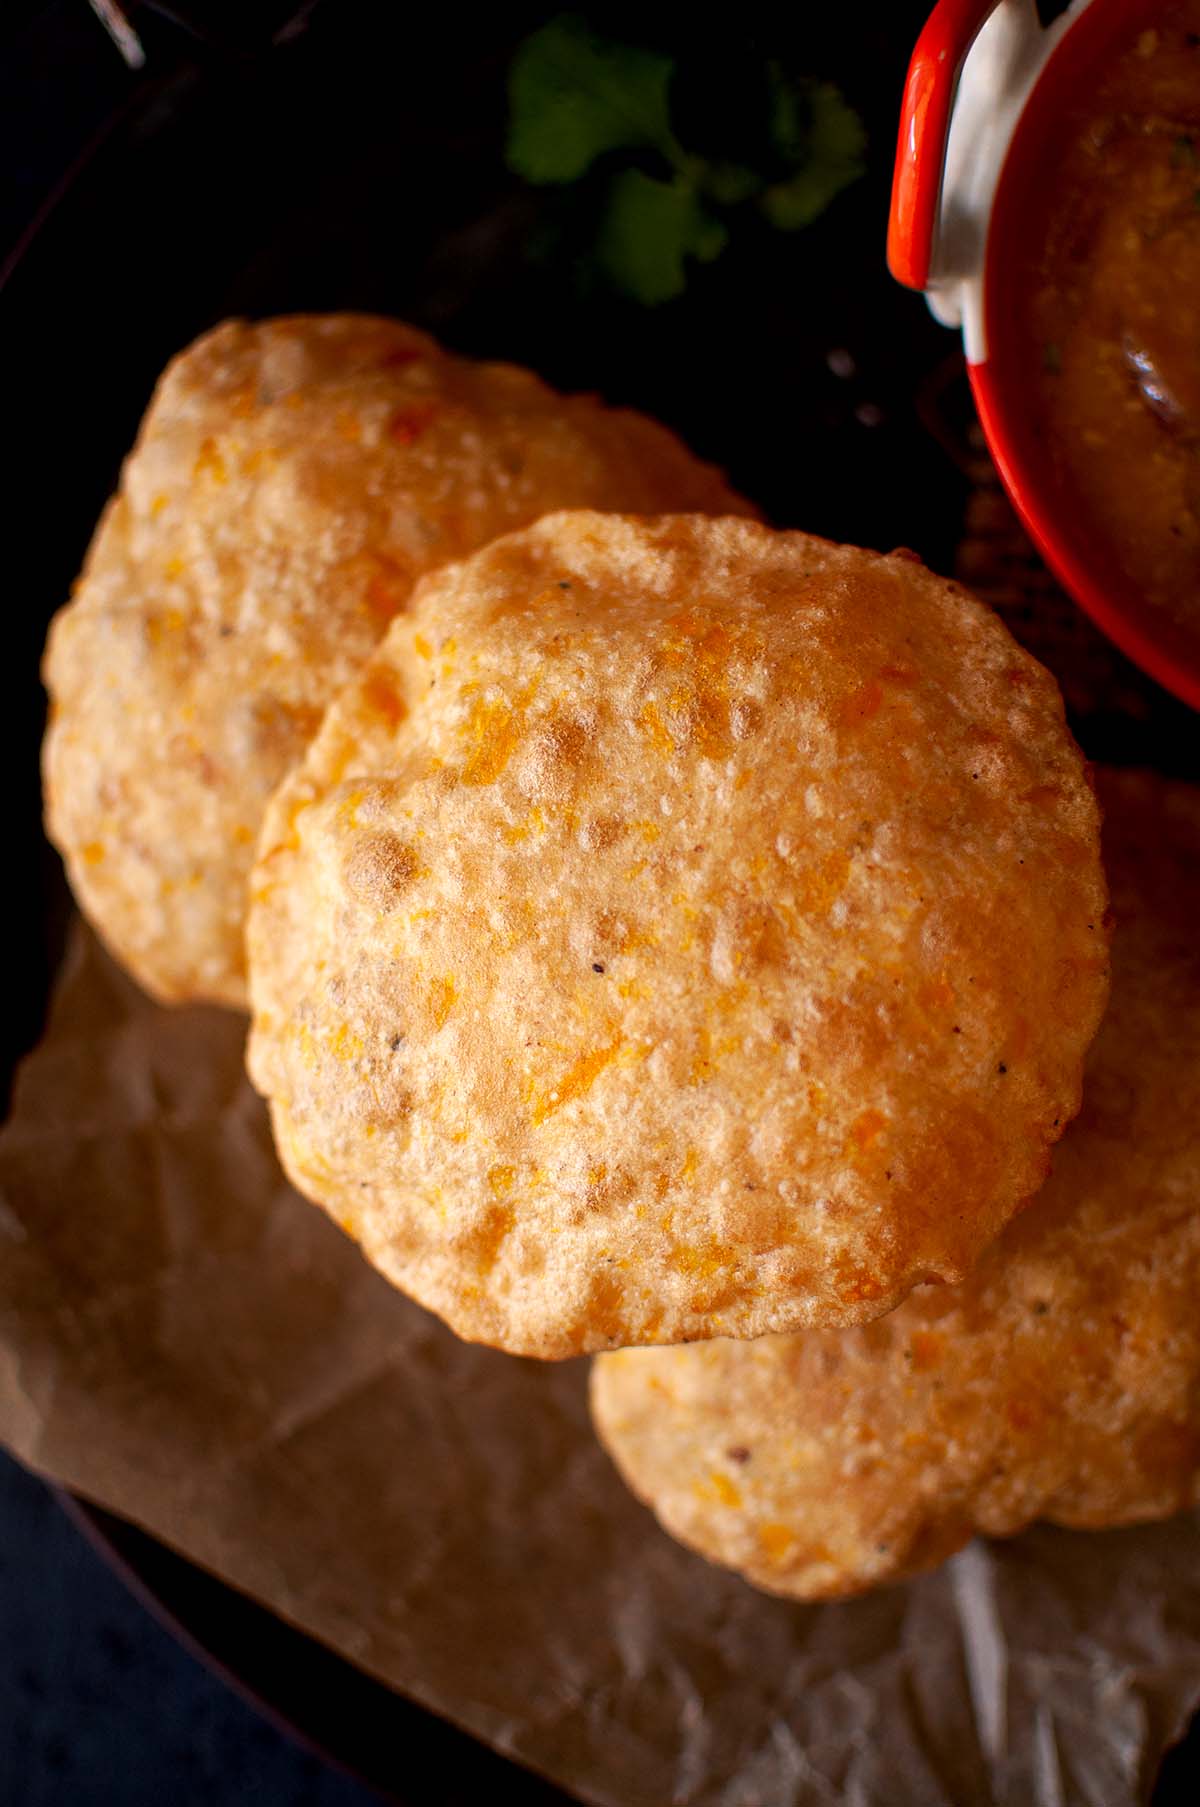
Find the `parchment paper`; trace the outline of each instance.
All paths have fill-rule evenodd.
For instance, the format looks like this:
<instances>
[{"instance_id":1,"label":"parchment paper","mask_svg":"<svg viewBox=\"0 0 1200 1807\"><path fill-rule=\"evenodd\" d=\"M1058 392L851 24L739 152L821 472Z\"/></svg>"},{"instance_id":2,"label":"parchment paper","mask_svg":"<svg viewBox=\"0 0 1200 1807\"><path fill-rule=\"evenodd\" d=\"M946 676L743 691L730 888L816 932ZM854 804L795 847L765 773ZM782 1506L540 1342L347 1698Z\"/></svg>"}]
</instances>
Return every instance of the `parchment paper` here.
<instances>
[{"instance_id":1,"label":"parchment paper","mask_svg":"<svg viewBox=\"0 0 1200 1807\"><path fill-rule=\"evenodd\" d=\"M1148 1799L1160 1755L1200 1695L1200 1526L1194 1516L1147 1530L1088 1535L1042 1529L1006 1545L974 1546L932 1578L850 1604L800 1608L767 1598L674 1545L623 1489L587 1426L584 1364L543 1367L465 1345L384 1284L324 1216L289 1190L275 1163L263 1109L241 1074L243 1023L217 1011L165 1012L144 999L77 927L44 1043L25 1063L0 1148L0 1434L27 1463L141 1525L370 1671L602 1807L829 1807L962 1807L963 1803L1120 1806Z\"/></svg>"}]
</instances>

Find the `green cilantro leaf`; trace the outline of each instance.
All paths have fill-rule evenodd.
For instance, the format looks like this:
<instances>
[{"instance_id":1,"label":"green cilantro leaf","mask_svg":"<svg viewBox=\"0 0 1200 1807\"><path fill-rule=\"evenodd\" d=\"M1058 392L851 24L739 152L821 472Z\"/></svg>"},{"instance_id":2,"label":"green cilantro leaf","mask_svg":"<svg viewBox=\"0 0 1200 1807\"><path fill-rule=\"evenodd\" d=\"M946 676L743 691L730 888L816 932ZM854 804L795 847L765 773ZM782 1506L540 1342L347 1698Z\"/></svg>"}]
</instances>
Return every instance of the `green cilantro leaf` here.
<instances>
[{"instance_id":1,"label":"green cilantro leaf","mask_svg":"<svg viewBox=\"0 0 1200 1807\"><path fill-rule=\"evenodd\" d=\"M771 137L786 161L798 166L794 175L767 188L758 203L773 226L790 231L807 225L819 216L839 192L861 176L865 166L866 135L860 119L832 83L789 84L777 66L770 71L772 94Z\"/></svg>"},{"instance_id":2,"label":"green cilantro leaf","mask_svg":"<svg viewBox=\"0 0 1200 1807\"><path fill-rule=\"evenodd\" d=\"M695 186L684 176L662 182L631 167L613 178L597 244L597 259L610 281L642 304L655 305L680 295L686 286L686 261L690 257L706 263L721 254L729 235L724 225L705 210Z\"/></svg>"},{"instance_id":3,"label":"green cilantro leaf","mask_svg":"<svg viewBox=\"0 0 1200 1807\"><path fill-rule=\"evenodd\" d=\"M720 205L735 206L758 195L765 186L765 178L754 170L742 165L726 162L710 162L701 166L703 188L709 198Z\"/></svg>"},{"instance_id":4,"label":"green cilantro leaf","mask_svg":"<svg viewBox=\"0 0 1200 1807\"><path fill-rule=\"evenodd\" d=\"M565 183L581 177L598 157L613 150L655 148L673 162L681 155L670 128L668 91L674 65L668 57L596 37L578 16L563 14L530 35L520 47L510 67L508 161L515 172L534 184Z\"/></svg>"},{"instance_id":5,"label":"green cilantro leaf","mask_svg":"<svg viewBox=\"0 0 1200 1807\"><path fill-rule=\"evenodd\" d=\"M671 129L670 92L676 62L668 55L605 39L574 14L563 14L533 32L517 50L509 71L508 163L515 172L534 184L570 184L585 176L601 158L611 158L581 196L594 237L576 269L601 271L613 286L647 305L669 300L684 291L689 261L708 262L721 254L736 223L756 208L773 226L790 231L809 223L864 169L865 135L859 118L833 85L789 79L778 63L765 66L770 150L763 170L718 157L688 154Z\"/></svg>"}]
</instances>

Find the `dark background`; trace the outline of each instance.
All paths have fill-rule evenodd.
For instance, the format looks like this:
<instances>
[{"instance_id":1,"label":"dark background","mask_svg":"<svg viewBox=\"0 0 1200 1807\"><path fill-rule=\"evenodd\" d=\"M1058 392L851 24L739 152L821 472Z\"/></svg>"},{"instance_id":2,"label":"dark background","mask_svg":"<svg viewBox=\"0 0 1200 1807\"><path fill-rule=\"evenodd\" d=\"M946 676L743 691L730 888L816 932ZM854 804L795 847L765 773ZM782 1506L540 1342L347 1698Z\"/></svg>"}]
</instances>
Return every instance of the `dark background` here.
<instances>
[{"instance_id":1,"label":"dark background","mask_svg":"<svg viewBox=\"0 0 1200 1807\"><path fill-rule=\"evenodd\" d=\"M0 1455L0 1798L10 1807L258 1807L368 1807L380 1797L298 1745L226 1686L156 1623L67 1518L52 1492Z\"/></svg>"},{"instance_id":2,"label":"dark background","mask_svg":"<svg viewBox=\"0 0 1200 1807\"><path fill-rule=\"evenodd\" d=\"M968 485L957 449L965 405L957 345L882 267L887 198L900 85L927 0L818 8L607 6L590 11L604 30L685 53L693 130L719 139L742 130L763 56L840 83L870 132L869 173L799 237L749 230L675 302L649 312L604 292L578 293L567 247L548 260L529 257L530 243L563 220L555 198L525 191L503 167L504 75L514 42L557 7L514 5L483 12L341 0L128 5L149 56L140 74L128 71L83 0L5 0L0 12L0 250L16 253L0 298L0 393L4 398L10 651L4 666L10 945L27 951L7 975L0 1084L38 1032L68 905L59 865L41 837L37 757L43 698L32 680L49 616L64 598L159 371L172 352L223 315L349 307L403 314L465 352L524 361L560 387L592 389L660 415L780 522L884 548L909 544L940 569L952 567ZM43 1486L0 1456L0 1799L17 1807L268 1802L274 1807L350 1807L377 1797L280 1733L157 1626ZM126 1559L212 1649L319 1737L414 1803L550 1798L537 1784L482 1758L419 1715L137 1538L109 1526Z\"/></svg>"}]
</instances>

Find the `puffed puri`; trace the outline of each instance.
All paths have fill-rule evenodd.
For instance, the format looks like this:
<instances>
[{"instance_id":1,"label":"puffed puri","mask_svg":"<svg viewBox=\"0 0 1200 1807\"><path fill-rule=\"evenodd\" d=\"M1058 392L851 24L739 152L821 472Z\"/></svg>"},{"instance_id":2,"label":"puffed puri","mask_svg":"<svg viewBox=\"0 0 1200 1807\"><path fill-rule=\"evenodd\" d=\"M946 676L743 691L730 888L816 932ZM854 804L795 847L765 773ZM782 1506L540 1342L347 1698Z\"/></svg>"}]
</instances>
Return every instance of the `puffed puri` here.
<instances>
[{"instance_id":1,"label":"puffed puri","mask_svg":"<svg viewBox=\"0 0 1200 1807\"><path fill-rule=\"evenodd\" d=\"M304 751L329 701L357 670L425 572L557 507L753 511L660 424L587 396L561 397L525 369L452 357L425 334L388 318L338 314L221 324L172 361L159 384L114 499L102 518L71 601L54 620L43 669L52 707L44 757L47 829L64 856L75 895L116 956L163 1002L202 999L245 1008L244 929L246 883L267 797Z\"/></svg>"},{"instance_id":2,"label":"puffed puri","mask_svg":"<svg viewBox=\"0 0 1200 1807\"><path fill-rule=\"evenodd\" d=\"M389 1278L468 1338L534 1357L863 1321L886 1313L920 1280L959 1280L1046 1176L1049 1149L1078 1107L1082 1062L1107 994L1107 932L1095 799L1053 680L976 600L905 555L886 557L731 518L625 518L580 512L554 515L427 579L270 805L253 882L248 938L253 1009L249 1062L292 1181L334 1216Z\"/></svg>"},{"instance_id":3,"label":"puffed puri","mask_svg":"<svg viewBox=\"0 0 1200 1807\"><path fill-rule=\"evenodd\" d=\"M1104 842L1116 916L1111 1003L1086 1065L1083 1110L1059 1147L1050 1181L959 1288L916 1290L894 1314L868 1327L600 1356L592 1372L595 1425L627 1482L678 1539L771 1592L808 1600L850 1594L930 1568L978 1533L1009 1536L1039 1518L1082 1529L1159 1519L1200 1501L1200 1144L1200 790L1140 772L1101 772Z\"/></svg>"}]
</instances>

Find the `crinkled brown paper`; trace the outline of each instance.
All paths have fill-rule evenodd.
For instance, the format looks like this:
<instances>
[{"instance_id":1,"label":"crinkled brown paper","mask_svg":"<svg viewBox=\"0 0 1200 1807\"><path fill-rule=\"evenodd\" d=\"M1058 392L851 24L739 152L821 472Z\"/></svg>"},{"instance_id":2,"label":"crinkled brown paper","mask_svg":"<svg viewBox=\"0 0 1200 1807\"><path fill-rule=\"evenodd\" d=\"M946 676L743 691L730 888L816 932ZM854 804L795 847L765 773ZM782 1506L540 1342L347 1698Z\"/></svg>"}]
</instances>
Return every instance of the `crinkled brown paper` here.
<instances>
[{"instance_id":1,"label":"crinkled brown paper","mask_svg":"<svg viewBox=\"0 0 1200 1807\"><path fill-rule=\"evenodd\" d=\"M390 1684L602 1807L828 1807L961 1807L961 1803L1115 1807L1148 1799L1160 1756L1200 1694L1200 1525L1195 1517L1121 1534L1074 1534L1043 1528L1008 1544L975 1545L930 1578L853 1603L804 1608L769 1599L675 1546L625 1491L588 1430L583 1363L543 1367L463 1344L376 1276L345 1237L285 1185L272 1153L264 1110L242 1075L242 1021L212 1010L164 1011L147 1001L79 929L72 942L46 1041L24 1066L0 1154L0 1434L28 1464L140 1525Z\"/></svg>"}]
</instances>

